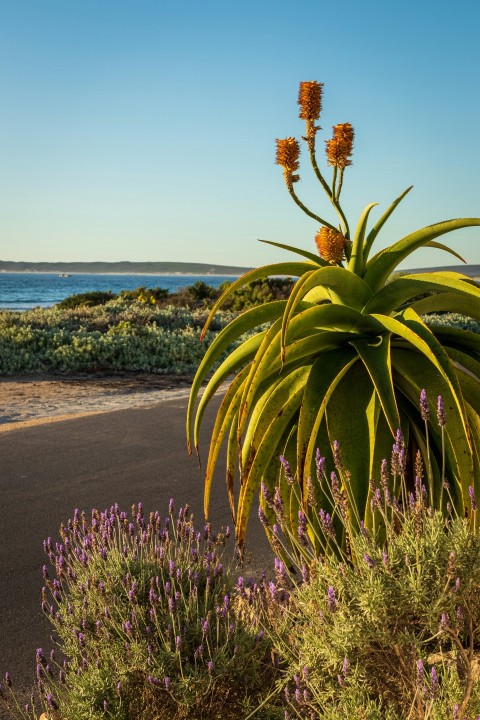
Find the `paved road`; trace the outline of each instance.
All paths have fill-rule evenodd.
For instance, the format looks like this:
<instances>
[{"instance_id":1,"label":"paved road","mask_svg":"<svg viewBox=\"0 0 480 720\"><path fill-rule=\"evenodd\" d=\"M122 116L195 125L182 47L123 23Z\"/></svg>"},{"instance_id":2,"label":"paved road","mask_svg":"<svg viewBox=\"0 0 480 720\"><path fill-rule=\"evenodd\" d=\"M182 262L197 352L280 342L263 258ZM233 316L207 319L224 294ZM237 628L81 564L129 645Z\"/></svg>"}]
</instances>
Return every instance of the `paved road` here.
<instances>
[{"instance_id":1,"label":"paved road","mask_svg":"<svg viewBox=\"0 0 480 720\"><path fill-rule=\"evenodd\" d=\"M203 518L202 508L203 476L195 460L188 457L184 432L186 399L172 399L148 409L129 409L0 433L0 676L8 669L17 687L32 687L36 647L51 648L49 625L40 611L40 593L42 585L43 541L47 536L58 537L59 524L71 517L75 507L89 511L93 506L102 509L116 502L128 512L133 502L143 501L146 513L157 508L162 515L166 510L169 498L174 497L177 506L189 502L199 525ZM271 554L256 516L251 522L249 549L255 551L254 570L271 566ZM219 471L215 490L212 495L211 522L217 528L230 523L230 518L223 478ZM205 422L205 432L201 444L204 459L214 415L211 411Z\"/></svg>"}]
</instances>

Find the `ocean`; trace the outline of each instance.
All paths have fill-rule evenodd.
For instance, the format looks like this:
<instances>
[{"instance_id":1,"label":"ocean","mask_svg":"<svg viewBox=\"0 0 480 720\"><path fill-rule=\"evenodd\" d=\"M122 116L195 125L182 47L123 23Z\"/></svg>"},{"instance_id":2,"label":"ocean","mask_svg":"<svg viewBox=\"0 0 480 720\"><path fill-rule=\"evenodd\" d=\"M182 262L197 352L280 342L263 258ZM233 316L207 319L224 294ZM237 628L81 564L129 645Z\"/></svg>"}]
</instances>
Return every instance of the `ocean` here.
<instances>
[{"instance_id":1,"label":"ocean","mask_svg":"<svg viewBox=\"0 0 480 720\"><path fill-rule=\"evenodd\" d=\"M110 291L117 293L123 290L133 290L139 287L153 288L160 287L173 292L199 281L202 281L216 288L226 280L232 281L236 278L230 276L204 275L158 275L72 274L66 277L53 273L10 273L2 272L0 276L0 309L17 310L25 310L37 307L50 307L71 295L94 291Z\"/></svg>"}]
</instances>

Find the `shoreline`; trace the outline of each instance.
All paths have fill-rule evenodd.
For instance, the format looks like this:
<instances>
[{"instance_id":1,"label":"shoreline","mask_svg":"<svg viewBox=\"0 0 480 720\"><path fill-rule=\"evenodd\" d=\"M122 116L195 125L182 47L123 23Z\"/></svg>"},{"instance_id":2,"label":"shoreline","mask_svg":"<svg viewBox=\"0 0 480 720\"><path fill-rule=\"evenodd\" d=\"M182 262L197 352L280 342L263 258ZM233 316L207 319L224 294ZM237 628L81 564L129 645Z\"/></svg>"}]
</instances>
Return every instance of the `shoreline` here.
<instances>
[{"instance_id":1,"label":"shoreline","mask_svg":"<svg viewBox=\"0 0 480 720\"><path fill-rule=\"evenodd\" d=\"M121 375L84 375L80 374L69 376L35 375L22 375L0 378L0 433L46 423L59 422L89 415L105 413L123 409L152 407L168 400L174 400L188 397L192 379L191 375L178 375L130 374L126 373Z\"/></svg>"}]
</instances>

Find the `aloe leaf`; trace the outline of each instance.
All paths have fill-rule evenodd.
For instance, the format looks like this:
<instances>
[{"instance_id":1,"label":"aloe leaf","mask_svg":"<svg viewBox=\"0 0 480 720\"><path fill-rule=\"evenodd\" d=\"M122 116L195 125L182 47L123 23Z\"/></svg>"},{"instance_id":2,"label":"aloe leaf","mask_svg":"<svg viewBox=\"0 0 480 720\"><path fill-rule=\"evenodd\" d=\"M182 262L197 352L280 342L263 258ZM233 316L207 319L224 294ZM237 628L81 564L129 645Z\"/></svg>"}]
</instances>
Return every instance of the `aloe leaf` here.
<instances>
[{"instance_id":1,"label":"aloe leaf","mask_svg":"<svg viewBox=\"0 0 480 720\"><path fill-rule=\"evenodd\" d=\"M438 242L434 241L429 241L431 242L426 243L426 247L430 247L442 250L450 254L458 259L462 262L466 264L466 260L458 253L454 250L448 246Z\"/></svg>"},{"instance_id":2,"label":"aloe leaf","mask_svg":"<svg viewBox=\"0 0 480 720\"><path fill-rule=\"evenodd\" d=\"M292 261L267 265L250 271L231 283L214 304L202 330L201 339L203 339L214 316L217 311L223 304L227 298L234 294L235 291L247 285L255 280L263 279L277 275L282 275L296 277L301 277L304 273L317 268L319 264Z\"/></svg>"},{"instance_id":3,"label":"aloe leaf","mask_svg":"<svg viewBox=\"0 0 480 720\"><path fill-rule=\"evenodd\" d=\"M330 264L318 255L302 249L292 246L272 241L267 240L259 239L259 243L260 242L284 249L304 257L321 266L326 266Z\"/></svg>"},{"instance_id":4,"label":"aloe leaf","mask_svg":"<svg viewBox=\"0 0 480 720\"><path fill-rule=\"evenodd\" d=\"M370 203L364 210L359 220L355 233L352 246L352 250L350 260L348 264L348 270L357 275L362 275L364 267L363 246L369 215L371 211L378 203Z\"/></svg>"},{"instance_id":5,"label":"aloe leaf","mask_svg":"<svg viewBox=\"0 0 480 720\"><path fill-rule=\"evenodd\" d=\"M301 403L301 399L304 389L304 383L299 383L299 387L292 393L288 401L283 407L283 412L277 415L271 423L260 444L250 469L248 476L244 478L241 486L237 514L236 537L240 549L244 546L246 530L254 496L257 490L263 473L278 450L278 440L290 424Z\"/></svg>"},{"instance_id":6,"label":"aloe leaf","mask_svg":"<svg viewBox=\"0 0 480 720\"><path fill-rule=\"evenodd\" d=\"M319 391L319 401L316 416L312 426L311 423L311 432L304 458L303 473L305 482L310 469L312 468L318 443L319 433L324 420L327 407L335 390L342 379L350 369L357 361L357 358L349 358L346 362L341 364L336 368L332 365L329 373L322 382L321 395ZM325 454L326 448L321 451ZM329 441L328 446L332 444Z\"/></svg>"},{"instance_id":7,"label":"aloe leaf","mask_svg":"<svg viewBox=\"0 0 480 720\"><path fill-rule=\"evenodd\" d=\"M471 445L469 437L468 422L466 418L463 403L458 403L458 395L452 391L450 384L439 373L432 373L426 358L412 351L397 349L392 355L392 363L400 377L397 377L397 382L402 391L410 400L413 407L417 410L421 390L426 389L431 419L435 418L437 396L442 394L447 414L447 422L445 436L445 447L447 459L447 466L453 468L456 482L464 499L468 498L468 487L471 483L472 473ZM438 436L435 422L431 422L430 432ZM441 492L440 488L434 488L434 496L438 497Z\"/></svg>"},{"instance_id":8,"label":"aloe leaf","mask_svg":"<svg viewBox=\"0 0 480 720\"><path fill-rule=\"evenodd\" d=\"M428 358L441 375L445 378L459 407L460 413L462 410L458 394L460 390L456 376L445 350L425 324L421 320L412 309L408 309L395 318L375 314L371 315L380 321L386 329L402 338Z\"/></svg>"},{"instance_id":9,"label":"aloe leaf","mask_svg":"<svg viewBox=\"0 0 480 720\"><path fill-rule=\"evenodd\" d=\"M233 522L235 523L236 519L235 500L234 490L235 488L235 479L237 474L238 458L238 443L236 437L236 427L238 416L238 412L231 422L227 445L226 464L226 470L225 475L228 499Z\"/></svg>"},{"instance_id":10,"label":"aloe leaf","mask_svg":"<svg viewBox=\"0 0 480 720\"><path fill-rule=\"evenodd\" d=\"M335 440L339 443L343 464L350 474L350 490L361 517L365 517L365 511L369 489L369 471L372 461L371 457L373 448L370 444L370 431L368 425L365 421L365 416L370 405L374 388L368 373L362 363L356 362L348 371L337 385L328 404L326 411L326 418L329 438L331 445ZM351 416L352 397L355 397L355 417ZM345 422L345 417L350 417L350 422Z\"/></svg>"},{"instance_id":11,"label":"aloe leaf","mask_svg":"<svg viewBox=\"0 0 480 720\"><path fill-rule=\"evenodd\" d=\"M371 297L371 292L362 279L345 269L329 266L310 273L300 280L291 294L286 305L282 322L282 353L285 347L287 330L300 301L319 285L327 290L332 303L315 309L320 311L320 317L323 312L327 318L330 312L332 319L335 314L343 313L347 316L346 308L360 311Z\"/></svg>"},{"instance_id":12,"label":"aloe leaf","mask_svg":"<svg viewBox=\"0 0 480 720\"><path fill-rule=\"evenodd\" d=\"M212 437L210 445L205 475L204 496L204 507L205 517L208 519L212 480L221 447L225 439L234 423L241 397L241 385L249 368L244 368L234 379L227 390L223 398L216 416Z\"/></svg>"},{"instance_id":13,"label":"aloe leaf","mask_svg":"<svg viewBox=\"0 0 480 720\"><path fill-rule=\"evenodd\" d=\"M352 341L351 344L357 351L370 377L380 401L392 435L395 436L396 431L400 425L400 420L391 373L390 340L390 334L384 334L376 344L372 344L365 340Z\"/></svg>"},{"instance_id":14,"label":"aloe leaf","mask_svg":"<svg viewBox=\"0 0 480 720\"><path fill-rule=\"evenodd\" d=\"M363 262L366 263L373 243L383 226L402 200L410 191L413 187L412 185L405 190L389 207L383 215L379 219L370 231L365 242L363 250Z\"/></svg>"},{"instance_id":15,"label":"aloe leaf","mask_svg":"<svg viewBox=\"0 0 480 720\"><path fill-rule=\"evenodd\" d=\"M439 236L458 229L480 225L480 218L459 218L445 221L420 229L381 251L371 258L367 264L364 280L375 294L399 264L414 251Z\"/></svg>"},{"instance_id":16,"label":"aloe leaf","mask_svg":"<svg viewBox=\"0 0 480 720\"><path fill-rule=\"evenodd\" d=\"M475 356L480 355L480 334L447 326L442 324L429 324L429 328L442 345L446 347L447 353L449 347L455 347Z\"/></svg>"},{"instance_id":17,"label":"aloe leaf","mask_svg":"<svg viewBox=\"0 0 480 720\"><path fill-rule=\"evenodd\" d=\"M449 356L454 362L456 367L460 367L461 370L470 374L480 383L480 358L474 358L468 354L467 354L456 348L448 348L447 352ZM480 412L480 402L477 407L479 408L479 414Z\"/></svg>"},{"instance_id":18,"label":"aloe leaf","mask_svg":"<svg viewBox=\"0 0 480 720\"><path fill-rule=\"evenodd\" d=\"M284 408L288 403L291 397L299 387L304 387L310 374L311 366L307 365L296 369L289 373L287 377L282 378L268 394L264 402L261 402L261 411L259 415L256 419L253 435L249 442L246 438L243 448L242 463L242 475L247 477L257 455L258 450L271 424L277 416L283 415Z\"/></svg>"},{"instance_id":19,"label":"aloe leaf","mask_svg":"<svg viewBox=\"0 0 480 720\"><path fill-rule=\"evenodd\" d=\"M282 369L283 364L280 357L280 338L278 333L259 363L255 367L255 372L250 372L242 401L239 423L239 434L242 434L248 417L257 400L259 388L267 380L276 378ZM293 364L301 361L306 365L310 365L318 354L328 349L337 347L344 344L346 340L350 338L350 333L330 331L312 333L307 337L289 345L288 354L288 364ZM285 366L285 373L289 368Z\"/></svg>"},{"instance_id":20,"label":"aloe leaf","mask_svg":"<svg viewBox=\"0 0 480 720\"><path fill-rule=\"evenodd\" d=\"M288 383L286 383L298 369L296 369L284 377L280 376L273 380L267 387L266 391L261 394L256 401L248 421L248 425L243 439L241 463L242 473L248 472L248 468L255 453L259 441L263 435L271 419L267 421L268 413L272 411L272 408L278 400L278 388L283 395L284 401L288 398L289 392Z\"/></svg>"},{"instance_id":21,"label":"aloe leaf","mask_svg":"<svg viewBox=\"0 0 480 720\"><path fill-rule=\"evenodd\" d=\"M305 455L312 435L315 423L322 401L328 401L329 395L333 389L332 384L343 368L351 365L356 359L356 352L349 347L333 349L323 353L313 364L307 381L300 411L297 432L297 469L299 476L303 478L305 484L310 471L309 465L306 478L304 474Z\"/></svg>"},{"instance_id":22,"label":"aloe leaf","mask_svg":"<svg viewBox=\"0 0 480 720\"><path fill-rule=\"evenodd\" d=\"M208 372L214 363L229 346L243 334L256 327L279 317L286 304L286 300L280 300L267 303L258 307L251 308L232 320L229 324L220 331L207 350L199 365L191 387L187 411L186 426L187 440L190 441L193 418L193 409L202 384Z\"/></svg>"},{"instance_id":23,"label":"aloe leaf","mask_svg":"<svg viewBox=\"0 0 480 720\"><path fill-rule=\"evenodd\" d=\"M249 338L231 353L214 373L203 392L195 416L193 432L194 445L198 448L198 437L201 424L206 407L215 393L224 381L228 379L238 368L250 362L255 355L263 340L266 332L264 331ZM187 440L191 441L189 435Z\"/></svg>"},{"instance_id":24,"label":"aloe leaf","mask_svg":"<svg viewBox=\"0 0 480 720\"><path fill-rule=\"evenodd\" d=\"M469 297L452 292L442 292L413 302L410 306L418 315L426 315L430 313L445 312L451 312L463 314L480 321L480 303L473 303Z\"/></svg>"},{"instance_id":25,"label":"aloe leaf","mask_svg":"<svg viewBox=\"0 0 480 720\"><path fill-rule=\"evenodd\" d=\"M364 308L364 313L371 313L380 312L384 314L388 314L412 298L427 292L443 292L452 291L469 299L472 304L480 299L480 289L465 282L462 276L455 273L444 273L425 273L408 275L393 281L379 290Z\"/></svg>"}]
</instances>

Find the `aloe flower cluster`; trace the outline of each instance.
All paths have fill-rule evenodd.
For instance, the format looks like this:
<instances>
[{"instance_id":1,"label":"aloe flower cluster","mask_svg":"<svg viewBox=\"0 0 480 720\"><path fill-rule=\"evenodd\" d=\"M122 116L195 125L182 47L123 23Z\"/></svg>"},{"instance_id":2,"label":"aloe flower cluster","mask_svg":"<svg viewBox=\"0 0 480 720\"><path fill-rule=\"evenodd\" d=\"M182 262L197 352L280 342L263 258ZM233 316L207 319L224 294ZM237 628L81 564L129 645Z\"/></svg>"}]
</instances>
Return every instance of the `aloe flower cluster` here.
<instances>
[{"instance_id":1,"label":"aloe flower cluster","mask_svg":"<svg viewBox=\"0 0 480 720\"><path fill-rule=\"evenodd\" d=\"M315 449L321 446L329 466L333 461L330 449L335 440L341 443L345 464L352 474L351 493L361 519L371 529L369 480L394 439L397 428L402 427L407 458L419 451L429 474L425 483L433 506L441 509L443 480L450 483L451 500L459 513L471 509L469 486L480 492L479 335L472 331L480 320L480 284L459 272L421 272L404 275L397 273L400 263L411 259L419 248L439 248L464 263L463 257L440 241L443 235L465 228L480 227L479 217L458 218L430 224L374 251L385 225L412 188L408 187L373 221L375 202L367 204L356 223L347 218L341 203L344 174L352 163L355 133L349 121L336 124L325 144L326 155L317 154L323 99L323 82L301 81L298 97L309 164L323 191L324 209L309 209L301 199L300 141L290 136L276 140L276 162L282 169L287 191L298 207L314 222L309 249L269 240L261 240L296 257L253 269L230 285L214 304L202 332L206 334L216 314L235 293L254 281L279 275L297 279L287 300L267 302L234 318L213 340L200 364L192 385L185 429L189 451L198 450L200 433L206 407L224 381L230 383L216 414L205 473L204 509L208 518L212 486L222 444L227 446L225 479L239 546L245 545L252 506L263 481L270 493L283 481L277 458L283 454L300 486L302 503L309 494L309 480L315 473ZM438 429L432 405L417 406L422 383L431 400L442 394L449 412L448 428ZM461 313L467 320L461 329L447 327L437 319L442 313ZM286 487L282 497L290 508L291 530L296 534L298 498L287 498ZM231 351L231 342L255 331ZM224 351L229 356L215 369L214 364ZM200 398L203 381L208 382Z\"/></svg>"},{"instance_id":2,"label":"aloe flower cluster","mask_svg":"<svg viewBox=\"0 0 480 720\"><path fill-rule=\"evenodd\" d=\"M66 525L62 525L58 543L49 538L43 543L48 560L43 569L42 609L51 620L64 662L38 648L36 655L37 694L44 709L59 710L61 717L92 718L156 718L197 717L198 704L213 713L218 704L243 702L269 688L275 672L269 642L257 628L240 620L233 606L238 594L223 564L223 550L231 530L217 533L207 523L200 532L195 529L188 506L183 507L175 514L172 500L165 518L155 512L146 517L141 504L133 506L131 516L116 505L105 511L93 510L90 519L77 509Z\"/></svg>"}]
</instances>

